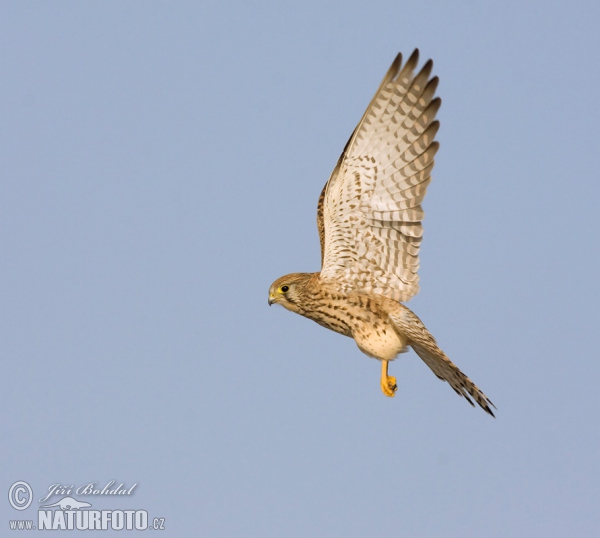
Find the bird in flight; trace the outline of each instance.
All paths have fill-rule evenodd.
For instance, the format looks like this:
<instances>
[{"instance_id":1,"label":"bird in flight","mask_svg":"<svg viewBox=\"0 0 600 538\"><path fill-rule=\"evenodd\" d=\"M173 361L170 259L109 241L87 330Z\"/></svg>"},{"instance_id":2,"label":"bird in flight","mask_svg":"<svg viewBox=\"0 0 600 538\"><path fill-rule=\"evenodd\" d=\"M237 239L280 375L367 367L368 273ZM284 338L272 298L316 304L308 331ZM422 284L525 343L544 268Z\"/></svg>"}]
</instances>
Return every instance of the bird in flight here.
<instances>
[{"instance_id":1,"label":"bird in flight","mask_svg":"<svg viewBox=\"0 0 600 538\"><path fill-rule=\"evenodd\" d=\"M434 140L440 124L435 118L442 99L434 97L439 77L430 77L433 64L429 59L416 75L419 53L417 48L403 65L401 53L396 57L348 142L318 200L317 221L321 247L321 271L316 273L292 273L277 279L269 289L269 305L276 303L329 329L354 339L361 351L381 362L381 389L386 396L393 397L397 389L396 378L388 375L388 363L411 347L440 380L447 381L455 391L473 405L473 400L493 417L491 401L444 353L419 318L403 304L418 293L419 250L422 237L422 220L424 216L421 203L426 193L439 144Z\"/></svg>"}]
</instances>

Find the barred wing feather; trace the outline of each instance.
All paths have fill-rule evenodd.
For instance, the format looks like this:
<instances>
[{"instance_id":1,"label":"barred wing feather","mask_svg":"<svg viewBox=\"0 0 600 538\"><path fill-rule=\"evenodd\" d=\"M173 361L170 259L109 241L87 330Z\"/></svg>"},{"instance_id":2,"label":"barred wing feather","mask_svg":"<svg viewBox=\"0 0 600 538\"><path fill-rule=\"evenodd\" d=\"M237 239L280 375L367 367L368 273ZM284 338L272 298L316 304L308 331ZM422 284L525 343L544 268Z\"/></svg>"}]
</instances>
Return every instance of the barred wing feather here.
<instances>
[{"instance_id":1,"label":"barred wing feather","mask_svg":"<svg viewBox=\"0 0 600 538\"><path fill-rule=\"evenodd\" d=\"M434 96L438 80L430 77L432 62L428 61L415 76L414 71L418 61L417 49L403 66L401 54L397 56L349 141L319 199L317 220L321 239L322 261L321 278L338 280L346 289L358 289L383 295L398 301L407 301L418 292L419 249L422 237L421 221L424 215L421 206L430 178L434 157L439 145L434 139L440 124L434 119L442 101Z\"/></svg>"}]
</instances>

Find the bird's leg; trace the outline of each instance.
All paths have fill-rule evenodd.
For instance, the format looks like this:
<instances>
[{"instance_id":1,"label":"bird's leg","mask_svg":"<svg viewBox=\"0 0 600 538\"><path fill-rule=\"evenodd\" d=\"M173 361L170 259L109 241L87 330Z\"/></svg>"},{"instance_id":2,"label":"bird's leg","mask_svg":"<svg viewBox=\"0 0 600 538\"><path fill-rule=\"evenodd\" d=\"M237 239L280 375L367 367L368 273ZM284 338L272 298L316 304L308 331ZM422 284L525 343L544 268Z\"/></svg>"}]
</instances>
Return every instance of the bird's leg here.
<instances>
[{"instance_id":1,"label":"bird's leg","mask_svg":"<svg viewBox=\"0 0 600 538\"><path fill-rule=\"evenodd\" d=\"M396 382L396 378L388 375L388 360L382 360L381 381L381 388L384 394L389 397L393 397L397 388Z\"/></svg>"}]
</instances>

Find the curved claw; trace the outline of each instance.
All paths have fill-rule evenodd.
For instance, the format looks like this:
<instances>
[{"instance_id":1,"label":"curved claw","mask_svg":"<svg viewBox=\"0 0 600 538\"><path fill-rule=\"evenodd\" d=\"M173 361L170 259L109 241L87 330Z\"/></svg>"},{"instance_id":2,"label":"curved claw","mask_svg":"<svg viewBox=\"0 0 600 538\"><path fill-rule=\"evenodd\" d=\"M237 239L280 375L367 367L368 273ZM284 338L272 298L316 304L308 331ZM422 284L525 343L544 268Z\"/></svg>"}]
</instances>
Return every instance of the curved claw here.
<instances>
[{"instance_id":1,"label":"curved claw","mask_svg":"<svg viewBox=\"0 0 600 538\"><path fill-rule=\"evenodd\" d=\"M383 377L381 380L381 387L382 391L386 396L390 397L394 397L397 387L396 382L396 378L391 376L384 379Z\"/></svg>"},{"instance_id":2,"label":"curved claw","mask_svg":"<svg viewBox=\"0 0 600 538\"><path fill-rule=\"evenodd\" d=\"M395 393L397 389L396 378L392 376L387 376L388 366L388 361L382 360L381 385L382 392L389 397L394 397Z\"/></svg>"}]
</instances>

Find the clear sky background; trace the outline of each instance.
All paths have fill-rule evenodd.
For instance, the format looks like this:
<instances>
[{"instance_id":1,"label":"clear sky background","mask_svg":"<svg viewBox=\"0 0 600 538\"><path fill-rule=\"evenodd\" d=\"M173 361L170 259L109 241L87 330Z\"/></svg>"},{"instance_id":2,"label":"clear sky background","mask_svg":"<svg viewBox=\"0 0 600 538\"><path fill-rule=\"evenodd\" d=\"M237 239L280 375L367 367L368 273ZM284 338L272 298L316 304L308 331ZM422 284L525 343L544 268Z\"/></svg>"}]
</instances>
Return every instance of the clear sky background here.
<instances>
[{"instance_id":1,"label":"clear sky background","mask_svg":"<svg viewBox=\"0 0 600 538\"><path fill-rule=\"evenodd\" d=\"M163 537L528 537L599 536L600 463L598 310L600 261L599 178L600 7L597 2L446 1L314 2L28 2L7 0L0 4L0 267L1 359L0 530L9 537L8 519L33 519L49 484L139 483L131 499L91 499L94 508L141 508L167 521ZM416 47L433 60L442 98L439 154L427 197L420 294L409 304L435 335L441 347L490 397L498 408L496 420L469 405L435 377L412 351L390 366L400 385L395 399L384 398L379 387L379 364L363 355L352 341L266 302L269 284L284 273L319 270L320 256L315 220L317 198L343 147L396 53L409 53ZM6 492L14 481L26 480L36 493L32 507L20 513L9 506Z\"/></svg>"}]
</instances>

